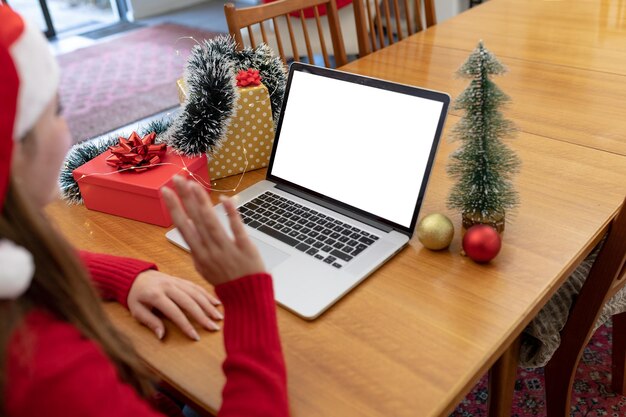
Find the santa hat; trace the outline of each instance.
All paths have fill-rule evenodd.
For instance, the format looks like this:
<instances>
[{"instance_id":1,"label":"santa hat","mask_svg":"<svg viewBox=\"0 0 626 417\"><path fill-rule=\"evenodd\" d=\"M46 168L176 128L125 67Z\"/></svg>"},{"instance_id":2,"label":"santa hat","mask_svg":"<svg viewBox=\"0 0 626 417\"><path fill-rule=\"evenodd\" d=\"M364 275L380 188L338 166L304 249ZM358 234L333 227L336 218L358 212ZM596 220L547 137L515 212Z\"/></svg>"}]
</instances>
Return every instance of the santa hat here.
<instances>
[{"instance_id":1,"label":"santa hat","mask_svg":"<svg viewBox=\"0 0 626 417\"><path fill-rule=\"evenodd\" d=\"M55 60L49 50L47 42L38 28L26 22L7 5L0 4L0 106L1 110L0 115L0 209L2 211L9 181L13 142L21 140L36 123L46 107L55 97L59 83L59 70ZM0 271L0 299L15 298L21 295L28 287L34 271L31 255L27 251L3 239L0 243L0 257L2 264Z\"/></svg>"}]
</instances>

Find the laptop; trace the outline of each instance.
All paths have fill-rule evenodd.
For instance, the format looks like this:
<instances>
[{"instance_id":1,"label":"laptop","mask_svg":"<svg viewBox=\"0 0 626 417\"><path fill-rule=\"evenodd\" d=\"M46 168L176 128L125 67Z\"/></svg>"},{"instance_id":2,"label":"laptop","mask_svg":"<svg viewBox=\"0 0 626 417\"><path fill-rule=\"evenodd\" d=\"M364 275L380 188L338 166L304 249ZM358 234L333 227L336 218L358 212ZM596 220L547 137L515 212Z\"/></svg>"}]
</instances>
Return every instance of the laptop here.
<instances>
[{"instance_id":1,"label":"laptop","mask_svg":"<svg viewBox=\"0 0 626 417\"><path fill-rule=\"evenodd\" d=\"M403 248L412 237L444 124L450 99L448 94L294 62L290 68L286 89L266 178L233 197L248 231L273 277L276 302L303 318L311 320L317 317ZM166 233L168 240L184 249L190 250L178 230L174 229ZM225 225L227 221L222 205L216 209Z\"/></svg>"}]
</instances>

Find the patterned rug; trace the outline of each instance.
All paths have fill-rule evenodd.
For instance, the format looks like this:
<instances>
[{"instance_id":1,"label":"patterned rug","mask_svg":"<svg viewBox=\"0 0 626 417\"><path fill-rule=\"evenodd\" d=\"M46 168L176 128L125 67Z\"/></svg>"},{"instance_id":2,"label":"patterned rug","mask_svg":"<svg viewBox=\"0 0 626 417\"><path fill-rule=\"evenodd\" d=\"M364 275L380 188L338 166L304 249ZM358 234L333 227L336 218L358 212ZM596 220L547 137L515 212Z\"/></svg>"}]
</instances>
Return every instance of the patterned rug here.
<instances>
[{"instance_id":1,"label":"patterned rug","mask_svg":"<svg viewBox=\"0 0 626 417\"><path fill-rule=\"evenodd\" d=\"M178 105L178 98L175 81L181 77L186 58L195 41L181 38L190 36L199 41L213 37L218 34L173 24L163 24L138 30L118 37L113 40L75 51L58 57L62 72L60 94L65 116L76 143Z\"/></svg>"},{"instance_id":2,"label":"patterned rug","mask_svg":"<svg viewBox=\"0 0 626 417\"><path fill-rule=\"evenodd\" d=\"M597 330L585 350L575 378L572 396L572 410L571 415L575 417L588 417L603 416L620 417L626 415L626 397L613 393L611 389L611 348L612 336L611 321ZM519 369L515 386L515 397L511 417L546 417L544 390L544 379L543 368L537 369ZM458 406L450 417L464 417L487 416L487 379L485 375L473 390Z\"/></svg>"}]
</instances>

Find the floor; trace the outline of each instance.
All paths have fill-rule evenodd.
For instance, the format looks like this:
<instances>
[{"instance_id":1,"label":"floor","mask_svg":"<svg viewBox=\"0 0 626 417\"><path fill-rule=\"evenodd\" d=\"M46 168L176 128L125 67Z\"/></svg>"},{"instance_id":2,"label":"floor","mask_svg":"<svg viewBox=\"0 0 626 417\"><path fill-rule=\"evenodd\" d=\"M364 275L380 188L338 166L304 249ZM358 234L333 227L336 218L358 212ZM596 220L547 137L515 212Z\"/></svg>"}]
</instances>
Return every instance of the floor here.
<instances>
[{"instance_id":1,"label":"floor","mask_svg":"<svg viewBox=\"0 0 626 417\"><path fill-rule=\"evenodd\" d=\"M212 0L204 3L158 16L137 20L138 23L148 26L155 25L166 22L195 27L208 31L221 32L227 33L228 30L223 10L224 4L228 1L222 0ZM63 37L50 41L52 52L57 55L70 52L100 42L112 39L119 35L113 35L96 40L91 39L79 35ZM243 0L234 3L239 6L249 6L255 4L257 0Z\"/></svg>"},{"instance_id":2,"label":"floor","mask_svg":"<svg viewBox=\"0 0 626 417\"><path fill-rule=\"evenodd\" d=\"M76 33L88 30L88 28L100 25L113 23L117 21L116 12L112 9L111 5L108 1L98 0L87 1L83 0L48 0L48 7L57 32L65 33L66 32ZM39 2L31 0L9 0L10 6L45 31L46 26Z\"/></svg>"},{"instance_id":3,"label":"floor","mask_svg":"<svg viewBox=\"0 0 626 417\"><path fill-rule=\"evenodd\" d=\"M159 16L139 20L138 22L145 23L151 25L167 22L194 27L209 31L222 32L227 33L228 29L224 15L224 5L228 1L220 0L214 0L201 4L184 9ZM252 5L248 0L247 2L235 3L239 6L248 6Z\"/></svg>"},{"instance_id":4,"label":"floor","mask_svg":"<svg viewBox=\"0 0 626 417\"><path fill-rule=\"evenodd\" d=\"M138 20L137 22L146 26L151 26L166 22L200 28L208 31L223 32L228 32L226 22L223 11L224 2L220 0L207 1L208 2L163 15ZM75 50L93 45L99 42L104 42L110 40L127 33L125 32L120 34L108 36L97 40L78 35L63 37L50 41L50 47L54 54L58 55L74 51ZM153 120L161 119L166 116L173 116L177 108L166 110L140 121L129 124L102 135L102 137L108 137L114 135L127 136L135 130L139 124L143 125ZM241 6L251 6L256 0L245 0L245 1L235 3Z\"/></svg>"}]
</instances>

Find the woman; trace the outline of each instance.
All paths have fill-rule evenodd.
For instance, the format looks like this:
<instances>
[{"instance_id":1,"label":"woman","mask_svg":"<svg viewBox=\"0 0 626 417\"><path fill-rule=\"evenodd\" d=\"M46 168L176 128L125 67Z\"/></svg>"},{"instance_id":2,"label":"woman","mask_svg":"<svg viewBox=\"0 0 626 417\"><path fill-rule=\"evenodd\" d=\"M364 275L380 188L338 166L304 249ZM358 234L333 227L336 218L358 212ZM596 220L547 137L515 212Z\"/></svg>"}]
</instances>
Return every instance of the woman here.
<instances>
[{"instance_id":1,"label":"woman","mask_svg":"<svg viewBox=\"0 0 626 417\"><path fill-rule=\"evenodd\" d=\"M67 127L60 113L57 95L58 70L45 41L37 29L27 24L7 6L0 6L0 263L0 352L4 360L0 366L0 416L162 416L148 401L153 395L153 384L130 345L115 331L97 301L97 294L128 306L133 315L162 338L164 326L150 310L157 308L176 323L190 338L199 339L186 314L208 329L218 329L214 321L221 317L214 305L217 301L194 284L158 272L152 264L130 259L77 252L50 226L42 210L55 193L58 171L70 143ZM195 266L205 279L214 285L224 305L226 319L224 337L227 355L224 366L227 379L219 416L288 416L285 370L276 323L271 278L266 274L258 253L246 235L234 206L228 200L224 203L230 217L234 239L229 238L216 220L210 201L202 188L177 178L176 191L164 190L164 197L175 221L190 245ZM179 410L169 407L166 411L174 416Z\"/></svg>"}]
</instances>

